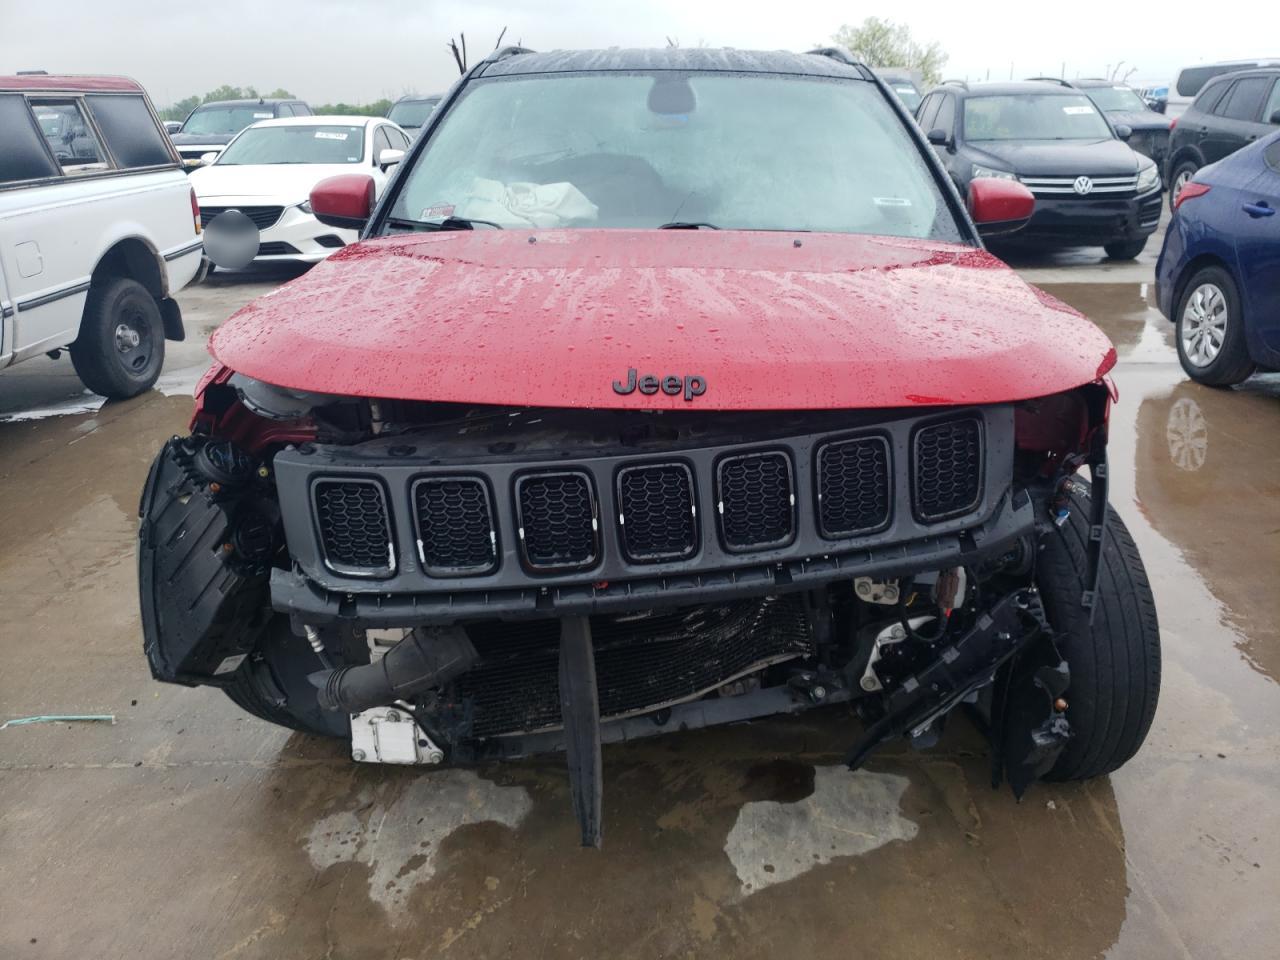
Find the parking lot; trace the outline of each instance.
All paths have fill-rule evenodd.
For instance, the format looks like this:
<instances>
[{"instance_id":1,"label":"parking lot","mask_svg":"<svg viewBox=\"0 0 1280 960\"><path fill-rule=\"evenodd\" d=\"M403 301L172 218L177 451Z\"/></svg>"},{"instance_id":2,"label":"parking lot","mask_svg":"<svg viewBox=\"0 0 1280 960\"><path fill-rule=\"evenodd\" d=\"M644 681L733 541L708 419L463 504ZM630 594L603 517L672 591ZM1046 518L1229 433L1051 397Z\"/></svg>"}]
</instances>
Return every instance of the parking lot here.
<instances>
[{"instance_id":1,"label":"parking lot","mask_svg":"<svg viewBox=\"0 0 1280 960\"><path fill-rule=\"evenodd\" d=\"M580 849L561 758L441 772L351 764L344 744L296 735L245 716L217 691L154 684L141 650L133 547L141 482L160 443L185 428L208 334L241 305L298 275L300 268L218 275L179 294L190 339L171 348L158 388L131 401L106 404L81 389L66 359L32 361L0 376L0 573L9 659L0 680L5 715L114 714L115 724L39 724L0 732L0 839L6 880L0 892L0 957L585 957L764 956L1273 957L1280 934L1280 590L1280 450L1280 375L1259 376L1231 391L1192 385L1177 364L1170 326L1153 307L1149 288L1159 236L1136 263L1104 263L1099 249L1017 260L1022 275L1091 316L1117 345L1120 400L1111 417L1112 501L1133 532L1153 581L1164 641L1163 688L1153 730L1140 754L1115 775L1082 784L1035 784L1020 805L1006 789L991 790L985 741L957 714L937 749L922 754L894 745L853 775L838 764L857 727L845 708L604 748L606 835L602 852Z\"/></svg>"}]
</instances>

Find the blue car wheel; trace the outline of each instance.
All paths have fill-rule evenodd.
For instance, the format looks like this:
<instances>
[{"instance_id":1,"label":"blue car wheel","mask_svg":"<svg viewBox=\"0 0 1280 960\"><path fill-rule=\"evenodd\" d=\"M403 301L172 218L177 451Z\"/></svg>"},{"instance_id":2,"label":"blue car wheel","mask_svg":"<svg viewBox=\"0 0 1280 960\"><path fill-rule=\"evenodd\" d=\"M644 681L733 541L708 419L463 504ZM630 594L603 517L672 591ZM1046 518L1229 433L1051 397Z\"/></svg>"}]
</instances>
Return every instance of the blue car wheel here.
<instances>
[{"instance_id":1,"label":"blue car wheel","mask_svg":"<svg viewBox=\"0 0 1280 960\"><path fill-rule=\"evenodd\" d=\"M1184 286L1175 314L1177 350L1183 368L1192 379L1210 386L1225 387L1244 381L1254 370L1245 339L1244 319L1236 286L1229 274L1219 267L1207 267L1196 272Z\"/></svg>"}]
</instances>

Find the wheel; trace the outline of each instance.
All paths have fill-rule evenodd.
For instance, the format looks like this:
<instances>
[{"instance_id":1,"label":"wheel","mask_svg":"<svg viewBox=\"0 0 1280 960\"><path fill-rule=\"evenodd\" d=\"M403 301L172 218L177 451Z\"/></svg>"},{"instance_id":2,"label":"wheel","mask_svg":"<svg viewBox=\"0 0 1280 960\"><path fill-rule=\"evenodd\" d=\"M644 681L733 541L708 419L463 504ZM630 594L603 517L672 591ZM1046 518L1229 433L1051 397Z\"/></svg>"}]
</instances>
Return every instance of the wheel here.
<instances>
[{"instance_id":1,"label":"wheel","mask_svg":"<svg viewBox=\"0 0 1280 960\"><path fill-rule=\"evenodd\" d=\"M1136 258L1146 246L1148 238L1144 237L1136 240L1120 241L1105 245L1104 249L1109 259L1116 260L1130 260Z\"/></svg>"},{"instance_id":2,"label":"wheel","mask_svg":"<svg viewBox=\"0 0 1280 960\"><path fill-rule=\"evenodd\" d=\"M156 301L143 285L132 279L116 277L93 283L89 291L79 333L70 350L73 366L84 385L94 392L112 399L123 399L135 396L151 388L159 376L164 361L165 345L162 318Z\"/></svg>"},{"instance_id":3,"label":"wheel","mask_svg":"<svg viewBox=\"0 0 1280 960\"><path fill-rule=\"evenodd\" d=\"M1186 183L1192 178L1199 168L1193 160L1183 160L1175 166L1169 180L1169 209L1171 213L1175 210L1178 197Z\"/></svg>"},{"instance_id":4,"label":"wheel","mask_svg":"<svg viewBox=\"0 0 1280 960\"><path fill-rule=\"evenodd\" d=\"M1046 780L1077 780L1100 776L1119 768L1137 752L1149 731L1159 695L1161 654L1156 608L1144 566L1132 538L1118 515L1108 507L1101 569L1092 626L1080 599L1085 589L1091 501L1087 493L1078 488L1070 494L1070 512L1064 524L1046 538L1037 560L1037 580L1050 624L1057 633L1058 648L1070 667L1070 684L1064 695L1068 702L1067 715L1073 734Z\"/></svg>"},{"instance_id":5,"label":"wheel","mask_svg":"<svg viewBox=\"0 0 1280 960\"><path fill-rule=\"evenodd\" d=\"M1245 337L1244 319L1236 286L1230 275L1221 267L1205 267L1194 274L1184 287L1175 310L1177 351L1183 368L1192 379L1210 386L1225 387L1245 380L1254 370Z\"/></svg>"},{"instance_id":6,"label":"wheel","mask_svg":"<svg viewBox=\"0 0 1280 960\"><path fill-rule=\"evenodd\" d=\"M259 647L251 657L243 661L223 691L239 707L262 720L291 729L318 736L345 738L350 734L349 719L346 714L319 708L316 697L316 689L308 679L308 674L324 669L305 640L292 633L286 618L277 617L264 634Z\"/></svg>"}]
</instances>

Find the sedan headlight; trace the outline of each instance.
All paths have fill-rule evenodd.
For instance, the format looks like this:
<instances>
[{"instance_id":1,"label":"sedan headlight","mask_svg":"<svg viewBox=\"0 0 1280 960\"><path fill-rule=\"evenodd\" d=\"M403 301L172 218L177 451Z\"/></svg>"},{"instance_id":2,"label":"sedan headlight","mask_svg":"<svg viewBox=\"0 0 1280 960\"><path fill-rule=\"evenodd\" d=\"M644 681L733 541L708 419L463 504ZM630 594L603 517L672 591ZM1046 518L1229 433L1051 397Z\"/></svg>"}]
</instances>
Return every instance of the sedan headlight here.
<instances>
[{"instance_id":1,"label":"sedan headlight","mask_svg":"<svg viewBox=\"0 0 1280 960\"><path fill-rule=\"evenodd\" d=\"M974 164L972 167L971 178L995 178L1013 180L1017 180L1016 174L1010 171L996 169Z\"/></svg>"},{"instance_id":2,"label":"sedan headlight","mask_svg":"<svg viewBox=\"0 0 1280 960\"><path fill-rule=\"evenodd\" d=\"M309 199L297 205L299 210L306 214L312 214L312 207Z\"/></svg>"},{"instance_id":3,"label":"sedan headlight","mask_svg":"<svg viewBox=\"0 0 1280 960\"><path fill-rule=\"evenodd\" d=\"M1158 169L1155 164L1150 164L1139 171L1137 179L1136 189L1139 194L1144 193L1156 188L1159 185L1160 177Z\"/></svg>"}]
</instances>

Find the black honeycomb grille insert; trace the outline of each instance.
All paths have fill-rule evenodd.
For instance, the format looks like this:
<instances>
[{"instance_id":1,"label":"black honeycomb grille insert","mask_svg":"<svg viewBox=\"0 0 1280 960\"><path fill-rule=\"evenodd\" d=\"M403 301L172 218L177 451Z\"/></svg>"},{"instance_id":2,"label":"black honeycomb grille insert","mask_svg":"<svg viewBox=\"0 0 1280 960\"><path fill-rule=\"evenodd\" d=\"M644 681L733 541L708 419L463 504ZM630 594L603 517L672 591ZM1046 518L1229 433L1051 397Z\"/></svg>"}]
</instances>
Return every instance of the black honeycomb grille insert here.
<instances>
[{"instance_id":1,"label":"black honeycomb grille insert","mask_svg":"<svg viewBox=\"0 0 1280 960\"><path fill-rule=\"evenodd\" d=\"M618 474L618 492L619 520L624 550L628 559L640 563L687 558L697 551L697 532L693 477L690 468L683 463L667 463L625 467Z\"/></svg>"},{"instance_id":2,"label":"black honeycomb grille insert","mask_svg":"<svg viewBox=\"0 0 1280 960\"><path fill-rule=\"evenodd\" d=\"M486 482L476 477L424 477L413 484L413 499L422 564L427 573L434 576L483 574L492 570L497 563L496 538L491 500Z\"/></svg>"},{"instance_id":3,"label":"black honeycomb grille insert","mask_svg":"<svg viewBox=\"0 0 1280 960\"><path fill-rule=\"evenodd\" d=\"M725 545L731 551L750 550L783 545L793 540L795 529L795 500L791 464L787 454L780 452L761 452L728 457L720 462L717 472L717 495L721 529Z\"/></svg>"},{"instance_id":4,"label":"black honeycomb grille insert","mask_svg":"<svg viewBox=\"0 0 1280 960\"><path fill-rule=\"evenodd\" d=\"M386 500L381 484L374 481L350 479L321 479L314 484L313 491L316 514L326 561L335 572L362 575L376 575L394 570L389 517Z\"/></svg>"},{"instance_id":5,"label":"black honeycomb grille insert","mask_svg":"<svg viewBox=\"0 0 1280 960\"><path fill-rule=\"evenodd\" d=\"M275 224L281 218L284 206L243 206L239 207L207 206L202 205L200 208L201 228L208 227L214 218L230 209L238 210L251 220L259 230L267 229Z\"/></svg>"},{"instance_id":6,"label":"black honeycomb grille insert","mask_svg":"<svg viewBox=\"0 0 1280 960\"><path fill-rule=\"evenodd\" d=\"M817 471L819 527L823 536L829 538L845 537L879 530L889 522L891 510L891 494L888 443L882 436L871 436L829 442L820 447L817 456Z\"/></svg>"},{"instance_id":7,"label":"black honeycomb grille insert","mask_svg":"<svg viewBox=\"0 0 1280 960\"><path fill-rule=\"evenodd\" d=\"M981 500L983 464L982 427L977 418L968 417L925 426L916 432L913 444L913 500L917 518L923 522L935 522L961 515L976 508Z\"/></svg>"},{"instance_id":8,"label":"black honeycomb grille insert","mask_svg":"<svg viewBox=\"0 0 1280 960\"><path fill-rule=\"evenodd\" d=\"M815 653L812 638L800 599L793 596L761 599L633 617L592 616L591 622L601 717L618 717L694 697L754 668ZM517 622L484 622L466 627L482 661L457 681L459 695L472 703L472 737L483 737L541 729L561 723L558 680L559 623L555 619Z\"/></svg>"},{"instance_id":9,"label":"black honeycomb grille insert","mask_svg":"<svg viewBox=\"0 0 1280 960\"><path fill-rule=\"evenodd\" d=\"M595 499L589 475L576 471L524 475L516 480L517 511L524 558L529 567L541 570L577 569L594 565L598 561L599 549Z\"/></svg>"}]
</instances>

